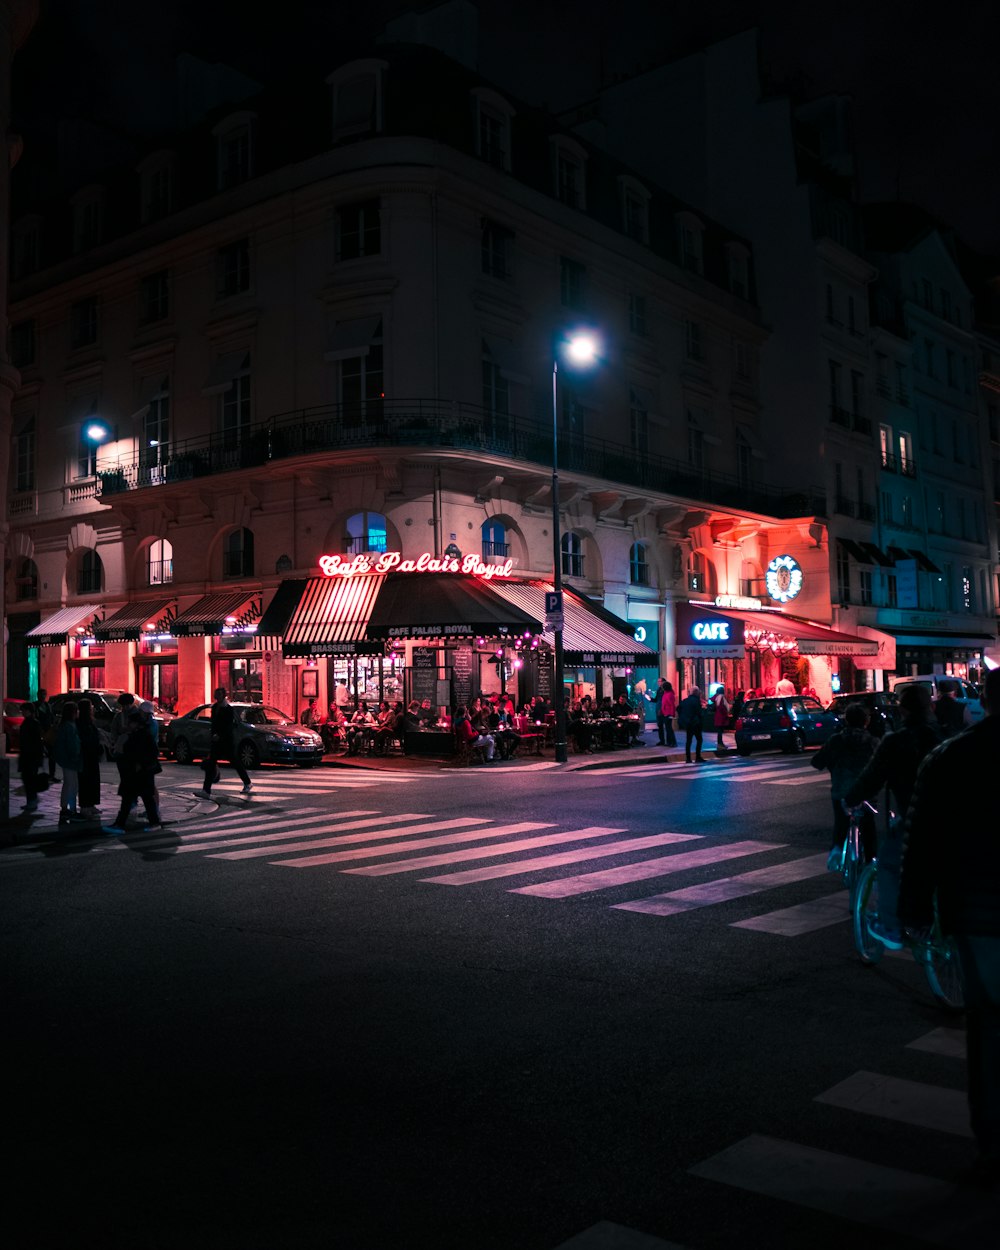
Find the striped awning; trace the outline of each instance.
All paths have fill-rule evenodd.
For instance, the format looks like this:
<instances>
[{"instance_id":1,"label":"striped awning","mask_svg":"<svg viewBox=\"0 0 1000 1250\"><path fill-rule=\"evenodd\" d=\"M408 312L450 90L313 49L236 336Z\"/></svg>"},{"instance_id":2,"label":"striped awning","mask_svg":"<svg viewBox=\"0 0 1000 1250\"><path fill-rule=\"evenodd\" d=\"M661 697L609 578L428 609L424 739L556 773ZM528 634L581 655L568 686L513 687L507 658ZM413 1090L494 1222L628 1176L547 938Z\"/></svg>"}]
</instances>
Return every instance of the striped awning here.
<instances>
[{"instance_id":1,"label":"striped awning","mask_svg":"<svg viewBox=\"0 0 1000 1250\"><path fill-rule=\"evenodd\" d=\"M249 631L260 616L260 596L258 592L248 592L244 590L212 594L203 597L176 617L171 626L171 632L176 636L200 636L221 634L225 628Z\"/></svg>"},{"instance_id":2,"label":"striped awning","mask_svg":"<svg viewBox=\"0 0 1000 1250\"><path fill-rule=\"evenodd\" d=\"M176 601L172 598L138 601L127 604L94 628L93 635L98 641L136 641L146 632L171 633L168 610Z\"/></svg>"},{"instance_id":3,"label":"striped awning","mask_svg":"<svg viewBox=\"0 0 1000 1250\"><path fill-rule=\"evenodd\" d=\"M28 646L62 645L66 643L69 634L92 620L101 609L101 605L89 604L83 604L63 608L39 623L27 632L26 637Z\"/></svg>"},{"instance_id":4,"label":"striped awning","mask_svg":"<svg viewBox=\"0 0 1000 1250\"><path fill-rule=\"evenodd\" d=\"M278 604L278 595L269 607L267 618L262 621L263 631L270 635L283 634L282 652L287 657L338 656L383 654L383 643L368 640L366 631L373 607L385 580L385 575L364 575L352 577L332 576L286 584L300 587L297 600L290 605L294 590Z\"/></svg>"},{"instance_id":5,"label":"striped awning","mask_svg":"<svg viewBox=\"0 0 1000 1250\"><path fill-rule=\"evenodd\" d=\"M565 663L575 667L658 666L659 654L636 640L629 625L603 608L598 612L572 591L563 588L564 614L563 645ZM521 582L496 581L490 584L494 592L544 621L545 594L553 590L553 584L541 581ZM542 636L549 646L554 646L554 633L546 629Z\"/></svg>"}]
</instances>

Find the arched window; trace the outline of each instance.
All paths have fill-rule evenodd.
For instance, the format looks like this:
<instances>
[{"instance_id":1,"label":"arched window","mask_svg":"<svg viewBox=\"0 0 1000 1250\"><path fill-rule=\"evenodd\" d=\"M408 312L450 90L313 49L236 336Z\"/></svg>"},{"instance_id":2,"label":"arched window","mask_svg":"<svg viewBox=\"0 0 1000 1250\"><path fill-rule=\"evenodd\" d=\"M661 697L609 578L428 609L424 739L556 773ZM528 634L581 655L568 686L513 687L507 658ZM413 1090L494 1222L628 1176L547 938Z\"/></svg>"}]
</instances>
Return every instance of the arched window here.
<instances>
[{"instance_id":1,"label":"arched window","mask_svg":"<svg viewBox=\"0 0 1000 1250\"><path fill-rule=\"evenodd\" d=\"M92 549L86 549L82 554L77 575L77 593L81 595L99 593L103 588L103 564L99 555Z\"/></svg>"},{"instance_id":2,"label":"arched window","mask_svg":"<svg viewBox=\"0 0 1000 1250\"><path fill-rule=\"evenodd\" d=\"M370 512L359 512L348 519L346 529L345 546L348 554L361 554L369 552L381 553L387 551L387 519L381 514Z\"/></svg>"},{"instance_id":3,"label":"arched window","mask_svg":"<svg viewBox=\"0 0 1000 1250\"><path fill-rule=\"evenodd\" d=\"M167 540L157 540L149 546L147 553L147 582L150 586L166 584L173 582L172 555L172 544Z\"/></svg>"},{"instance_id":4,"label":"arched window","mask_svg":"<svg viewBox=\"0 0 1000 1250\"><path fill-rule=\"evenodd\" d=\"M580 578L584 576L584 564L583 545L580 536L572 532L568 532L563 535L561 541L562 575Z\"/></svg>"},{"instance_id":5,"label":"arched window","mask_svg":"<svg viewBox=\"0 0 1000 1250\"><path fill-rule=\"evenodd\" d=\"M254 536L252 531L246 528L233 530L226 539L223 556L223 576L232 578L252 576L254 571Z\"/></svg>"},{"instance_id":6,"label":"arched window","mask_svg":"<svg viewBox=\"0 0 1000 1250\"><path fill-rule=\"evenodd\" d=\"M496 557L507 558L509 554L509 545L507 541L506 528L502 521L494 520L488 520L482 526L482 554L484 561Z\"/></svg>"},{"instance_id":7,"label":"arched window","mask_svg":"<svg viewBox=\"0 0 1000 1250\"><path fill-rule=\"evenodd\" d=\"M632 585L649 586L649 567L647 561L645 544L638 542L631 545L629 560L630 568L630 581Z\"/></svg>"},{"instance_id":8,"label":"arched window","mask_svg":"<svg viewBox=\"0 0 1000 1250\"><path fill-rule=\"evenodd\" d=\"M15 597L17 601L33 600L38 598L38 570L34 561L26 557L22 557L17 561L15 580Z\"/></svg>"}]
</instances>

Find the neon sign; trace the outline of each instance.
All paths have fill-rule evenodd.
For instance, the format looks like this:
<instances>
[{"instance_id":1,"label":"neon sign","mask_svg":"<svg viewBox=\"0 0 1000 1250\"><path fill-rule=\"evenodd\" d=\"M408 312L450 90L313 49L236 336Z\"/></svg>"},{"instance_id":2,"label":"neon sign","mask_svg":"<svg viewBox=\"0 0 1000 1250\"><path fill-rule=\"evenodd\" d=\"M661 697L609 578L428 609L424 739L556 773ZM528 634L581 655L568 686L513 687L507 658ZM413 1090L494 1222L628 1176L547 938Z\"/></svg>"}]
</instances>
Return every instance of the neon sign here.
<instances>
[{"instance_id":1,"label":"neon sign","mask_svg":"<svg viewBox=\"0 0 1000 1250\"><path fill-rule=\"evenodd\" d=\"M462 557L446 556L438 557L426 552L415 559L403 559L400 552L358 554L350 558L338 555L322 555L318 562L321 572L326 576L350 577L391 572L412 573L424 572L474 575L486 580L511 576L514 561L509 558L500 564L487 564L474 553Z\"/></svg>"},{"instance_id":2,"label":"neon sign","mask_svg":"<svg viewBox=\"0 0 1000 1250\"><path fill-rule=\"evenodd\" d=\"M730 623L726 621L698 621L692 627L691 632L694 639L700 642L730 642Z\"/></svg>"},{"instance_id":3,"label":"neon sign","mask_svg":"<svg viewBox=\"0 0 1000 1250\"><path fill-rule=\"evenodd\" d=\"M795 598L801 591L803 583L803 576L801 568L795 559L789 555L782 555L774 558L768 566L765 575L765 584L769 595L773 600L783 603Z\"/></svg>"}]
</instances>

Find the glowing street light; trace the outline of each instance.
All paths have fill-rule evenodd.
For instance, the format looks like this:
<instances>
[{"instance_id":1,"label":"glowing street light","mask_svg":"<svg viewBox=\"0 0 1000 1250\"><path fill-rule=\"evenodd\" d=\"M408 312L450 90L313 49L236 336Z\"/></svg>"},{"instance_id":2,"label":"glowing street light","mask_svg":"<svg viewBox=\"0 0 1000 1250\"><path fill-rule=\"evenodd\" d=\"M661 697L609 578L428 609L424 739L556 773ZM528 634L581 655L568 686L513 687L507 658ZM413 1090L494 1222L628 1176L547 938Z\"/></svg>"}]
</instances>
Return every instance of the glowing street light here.
<instances>
[{"instance_id":1,"label":"glowing street light","mask_svg":"<svg viewBox=\"0 0 1000 1250\"><path fill-rule=\"evenodd\" d=\"M111 433L110 428L105 422L97 420L92 420L85 426L84 433L87 440L92 443L97 444L103 443L109 439Z\"/></svg>"},{"instance_id":2,"label":"glowing street light","mask_svg":"<svg viewBox=\"0 0 1000 1250\"><path fill-rule=\"evenodd\" d=\"M592 367L599 357L599 341L591 331L577 330L558 338L553 353L552 383L553 453L552 484L553 562L553 588L562 600L561 543L558 481L558 374L560 353L564 356L568 364L577 368ZM555 740L555 762L566 762L568 758L564 696L564 662L563 631L561 625L554 630Z\"/></svg>"}]
</instances>

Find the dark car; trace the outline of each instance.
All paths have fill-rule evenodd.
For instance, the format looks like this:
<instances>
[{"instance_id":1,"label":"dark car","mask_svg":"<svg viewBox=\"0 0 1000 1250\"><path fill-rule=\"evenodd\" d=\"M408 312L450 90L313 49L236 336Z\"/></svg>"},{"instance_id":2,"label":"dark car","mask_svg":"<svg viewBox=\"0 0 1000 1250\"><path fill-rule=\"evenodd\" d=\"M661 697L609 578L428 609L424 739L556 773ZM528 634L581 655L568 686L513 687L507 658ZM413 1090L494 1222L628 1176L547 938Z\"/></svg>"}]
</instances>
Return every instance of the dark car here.
<instances>
[{"instance_id":1,"label":"dark car","mask_svg":"<svg viewBox=\"0 0 1000 1250\"><path fill-rule=\"evenodd\" d=\"M755 750L778 746L785 752L801 752L808 746L821 746L841 725L836 715L824 709L818 700L809 696L778 696L748 700L735 724L736 749L743 757Z\"/></svg>"},{"instance_id":2,"label":"dark car","mask_svg":"<svg viewBox=\"0 0 1000 1250\"><path fill-rule=\"evenodd\" d=\"M842 723L845 709L850 703L858 703L869 712L868 730L874 738L882 738L885 733L898 729L901 721L897 697L892 693L877 691L866 691L862 692L840 694L834 697L826 709L835 714Z\"/></svg>"},{"instance_id":3,"label":"dark car","mask_svg":"<svg viewBox=\"0 0 1000 1250\"><path fill-rule=\"evenodd\" d=\"M17 750L19 743L19 730L24 718L23 711L24 700L16 698L8 698L3 700L2 717L2 729L7 737L7 751Z\"/></svg>"},{"instance_id":4,"label":"dark car","mask_svg":"<svg viewBox=\"0 0 1000 1250\"><path fill-rule=\"evenodd\" d=\"M240 762L246 768L255 768L263 762L311 765L319 763L324 753L323 737L312 729L297 723L275 708L260 704L231 703L235 716L235 743ZM166 749L179 764L186 764L209 755L211 747L211 704L204 704L171 721L166 734Z\"/></svg>"},{"instance_id":5,"label":"dark car","mask_svg":"<svg viewBox=\"0 0 1000 1250\"><path fill-rule=\"evenodd\" d=\"M107 758L111 759L113 743L110 735L112 720L118 708L117 700L122 691L107 689L86 689L60 693L52 696L48 701L54 716L58 720L62 703L69 699L78 700L85 695L91 703L93 710L93 718L98 729ZM154 721L158 729L158 740L162 751L166 736L165 730L171 719L171 715L158 707L154 702ZM140 696L133 694L136 708L143 701Z\"/></svg>"}]
</instances>

